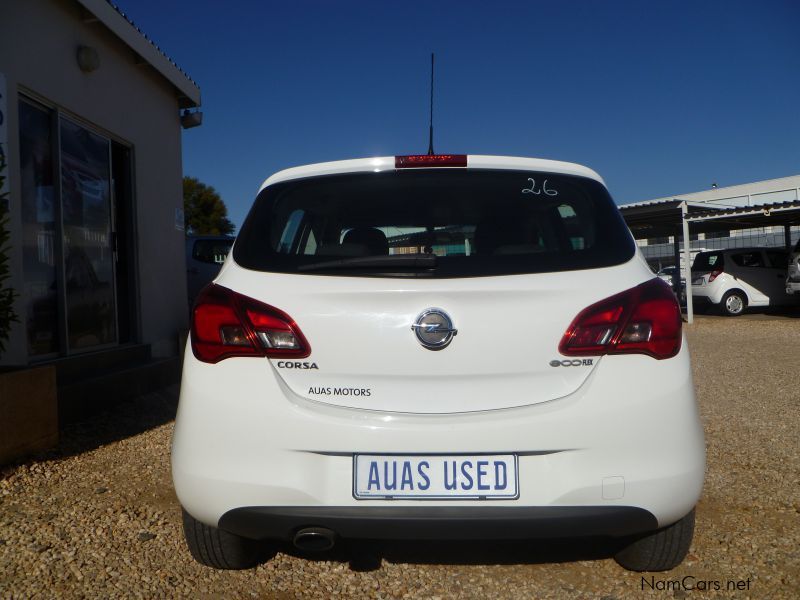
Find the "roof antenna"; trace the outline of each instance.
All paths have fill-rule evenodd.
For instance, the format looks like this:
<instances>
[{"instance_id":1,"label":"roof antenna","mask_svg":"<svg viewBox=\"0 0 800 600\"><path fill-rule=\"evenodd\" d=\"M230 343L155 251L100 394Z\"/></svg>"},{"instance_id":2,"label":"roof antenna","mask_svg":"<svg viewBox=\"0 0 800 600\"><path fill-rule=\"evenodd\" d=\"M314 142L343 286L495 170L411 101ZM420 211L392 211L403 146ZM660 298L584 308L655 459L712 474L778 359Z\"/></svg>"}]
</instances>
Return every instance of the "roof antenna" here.
<instances>
[{"instance_id":1,"label":"roof antenna","mask_svg":"<svg viewBox=\"0 0 800 600\"><path fill-rule=\"evenodd\" d=\"M434 73L434 55L435 54L431 53L431 75L430 98L430 115L429 138L429 142L428 155L430 156L434 155L433 144L433 115Z\"/></svg>"}]
</instances>

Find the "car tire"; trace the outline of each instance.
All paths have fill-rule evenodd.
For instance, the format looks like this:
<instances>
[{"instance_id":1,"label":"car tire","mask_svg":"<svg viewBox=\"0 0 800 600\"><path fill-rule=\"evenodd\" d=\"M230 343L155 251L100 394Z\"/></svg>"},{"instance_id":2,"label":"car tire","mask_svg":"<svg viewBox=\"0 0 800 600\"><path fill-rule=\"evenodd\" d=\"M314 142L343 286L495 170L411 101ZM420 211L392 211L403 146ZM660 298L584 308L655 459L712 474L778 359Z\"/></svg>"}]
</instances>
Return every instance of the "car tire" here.
<instances>
[{"instance_id":1,"label":"car tire","mask_svg":"<svg viewBox=\"0 0 800 600\"><path fill-rule=\"evenodd\" d=\"M725 316L738 316L742 314L747 306L747 298L743 291L737 290L731 290L725 294L720 305L720 309Z\"/></svg>"},{"instance_id":2,"label":"car tire","mask_svg":"<svg viewBox=\"0 0 800 600\"><path fill-rule=\"evenodd\" d=\"M695 513L694 508L690 513L675 523L639 538L629 544L615 555L616 562L624 568L633 571L664 571L669 570L679 565L687 555L693 536L695 520Z\"/></svg>"},{"instance_id":3,"label":"car tire","mask_svg":"<svg viewBox=\"0 0 800 600\"><path fill-rule=\"evenodd\" d=\"M183 513L183 528L187 545L194 559L201 564L218 569L235 570L247 569L267 560L270 556L270 548L266 543L241 537L236 535L205 524L195 519L184 508Z\"/></svg>"}]
</instances>

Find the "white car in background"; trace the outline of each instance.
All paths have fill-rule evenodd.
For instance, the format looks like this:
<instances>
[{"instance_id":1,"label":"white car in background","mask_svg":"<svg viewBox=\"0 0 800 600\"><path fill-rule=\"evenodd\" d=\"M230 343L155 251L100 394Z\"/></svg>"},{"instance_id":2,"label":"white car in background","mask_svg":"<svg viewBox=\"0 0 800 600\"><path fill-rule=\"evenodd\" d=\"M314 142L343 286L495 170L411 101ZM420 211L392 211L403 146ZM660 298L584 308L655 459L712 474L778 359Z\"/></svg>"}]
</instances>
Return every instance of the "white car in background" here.
<instances>
[{"instance_id":1,"label":"white car in background","mask_svg":"<svg viewBox=\"0 0 800 600\"><path fill-rule=\"evenodd\" d=\"M786 306L794 302L786 292L788 252L780 248L768 248L754 247L719 250L702 252L697 255L692 267L692 293L694 306L700 310L711 305L727 316L739 316L749 307Z\"/></svg>"},{"instance_id":2,"label":"white car in background","mask_svg":"<svg viewBox=\"0 0 800 600\"><path fill-rule=\"evenodd\" d=\"M609 536L618 540L617 562L633 570L667 570L679 564L689 549L704 475L705 450L679 308L672 290L651 272L599 175L584 166L547 160L485 156L439 155L373 158L311 165L279 172L266 180L216 280L201 292L194 307L172 447L173 480L184 514L184 532L189 549L197 561L216 568L248 568L263 559L271 541L288 542L303 550L326 550L342 538L430 540Z\"/></svg>"},{"instance_id":3,"label":"white car in background","mask_svg":"<svg viewBox=\"0 0 800 600\"><path fill-rule=\"evenodd\" d=\"M786 293L800 298L800 241L799 239L789 257L786 284Z\"/></svg>"}]
</instances>

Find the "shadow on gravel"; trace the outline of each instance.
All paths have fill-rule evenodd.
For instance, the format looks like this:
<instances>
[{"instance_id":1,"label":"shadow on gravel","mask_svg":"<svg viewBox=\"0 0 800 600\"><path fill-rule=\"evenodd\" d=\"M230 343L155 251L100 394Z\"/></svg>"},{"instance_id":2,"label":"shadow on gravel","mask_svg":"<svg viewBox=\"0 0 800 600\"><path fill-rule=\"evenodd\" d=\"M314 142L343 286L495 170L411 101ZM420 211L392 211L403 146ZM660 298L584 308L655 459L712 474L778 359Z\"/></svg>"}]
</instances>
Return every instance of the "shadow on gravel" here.
<instances>
[{"instance_id":1,"label":"shadow on gravel","mask_svg":"<svg viewBox=\"0 0 800 600\"><path fill-rule=\"evenodd\" d=\"M795 306L787 307L766 307L748 308L740 315L736 317L728 317L710 307L699 310L695 310L695 316L702 319L713 318L724 320L771 320L800 319L800 306ZM682 309L684 319L686 318L685 305Z\"/></svg>"},{"instance_id":2,"label":"shadow on gravel","mask_svg":"<svg viewBox=\"0 0 800 600\"><path fill-rule=\"evenodd\" d=\"M83 420L64 425L60 431L59 445L54 449L28 457L6 467L46 460L64 458L90 451L110 443L134 436L174 420L178 404L179 386L175 385L131 400L113 405L107 409Z\"/></svg>"},{"instance_id":3,"label":"shadow on gravel","mask_svg":"<svg viewBox=\"0 0 800 600\"><path fill-rule=\"evenodd\" d=\"M303 553L288 545L277 549L289 555L312 561L331 561L347 563L352 571L372 571L380 569L384 558L392 563L443 565L510 565L569 562L612 558L621 548L624 542L610 538L574 538L566 539L495 541L369 541L342 540L331 551L320 553Z\"/></svg>"}]
</instances>

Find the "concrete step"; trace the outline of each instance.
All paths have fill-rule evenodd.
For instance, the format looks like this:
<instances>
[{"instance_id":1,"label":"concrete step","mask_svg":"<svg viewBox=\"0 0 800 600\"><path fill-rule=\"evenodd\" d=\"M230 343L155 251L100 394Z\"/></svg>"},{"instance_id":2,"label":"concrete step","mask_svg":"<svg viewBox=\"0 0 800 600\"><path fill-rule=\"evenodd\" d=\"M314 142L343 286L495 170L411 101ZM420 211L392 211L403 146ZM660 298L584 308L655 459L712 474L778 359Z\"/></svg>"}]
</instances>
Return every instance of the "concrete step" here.
<instances>
[{"instance_id":1,"label":"concrete step","mask_svg":"<svg viewBox=\"0 0 800 600\"><path fill-rule=\"evenodd\" d=\"M58 399L59 419L60 425L77 421L108 408L114 405L177 383L180 379L181 361L176 357L154 359L149 358L149 347L146 360L95 368L90 371L83 371L79 377L76 373L65 381L58 379Z\"/></svg>"},{"instance_id":2,"label":"concrete step","mask_svg":"<svg viewBox=\"0 0 800 600\"><path fill-rule=\"evenodd\" d=\"M55 366L58 385L64 385L90 377L97 374L122 368L129 365L146 363L151 357L150 346L146 344L131 344L118 347L85 353L78 355L56 359L51 363Z\"/></svg>"}]
</instances>

